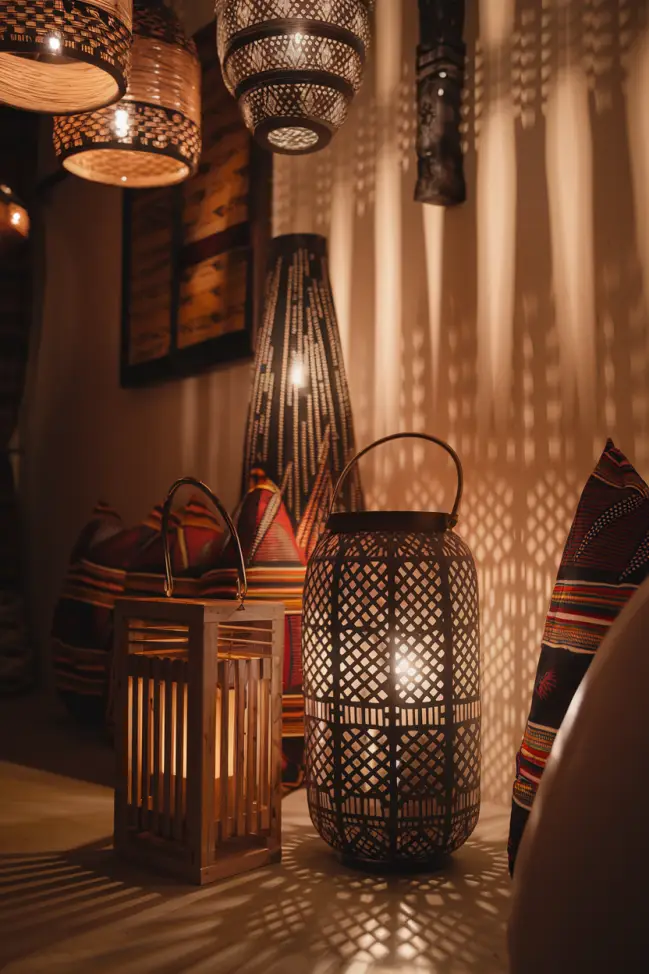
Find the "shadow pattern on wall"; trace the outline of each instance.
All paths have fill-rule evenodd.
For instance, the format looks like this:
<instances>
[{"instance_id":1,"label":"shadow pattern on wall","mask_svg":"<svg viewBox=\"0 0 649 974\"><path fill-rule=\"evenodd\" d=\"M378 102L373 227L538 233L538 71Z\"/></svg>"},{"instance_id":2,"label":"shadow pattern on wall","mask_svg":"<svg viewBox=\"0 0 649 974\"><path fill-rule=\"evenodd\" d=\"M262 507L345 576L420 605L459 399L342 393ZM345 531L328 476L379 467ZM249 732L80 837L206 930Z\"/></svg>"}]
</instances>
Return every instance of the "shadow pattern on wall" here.
<instances>
[{"instance_id":1,"label":"shadow pattern on wall","mask_svg":"<svg viewBox=\"0 0 649 974\"><path fill-rule=\"evenodd\" d=\"M649 68L648 4L627 0L484 0L468 8L468 70L463 111L468 203L452 213L412 203L416 159L414 141L416 10L403 0L378 0L376 26L378 58L347 124L330 149L311 160L277 160L274 232L314 230L329 235L333 283L345 350L358 438L362 446L386 428L424 430L448 439L460 453L466 471L466 493L459 530L473 550L479 569L482 599L484 796L495 801L509 801L517 748L527 712L548 601L578 496L609 434L642 471L649 465L649 247L642 247L644 186L649 184L649 127L644 124L640 83ZM451 470L437 470L438 458L417 446L402 448L363 473L370 506L444 507L452 494ZM391 276L393 319L387 337L382 316L387 274ZM385 266L385 235L392 226L397 270ZM386 341L393 348L391 377L384 374L387 360L371 352ZM385 169L386 152L396 164Z\"/></svg>"}]
</instances>

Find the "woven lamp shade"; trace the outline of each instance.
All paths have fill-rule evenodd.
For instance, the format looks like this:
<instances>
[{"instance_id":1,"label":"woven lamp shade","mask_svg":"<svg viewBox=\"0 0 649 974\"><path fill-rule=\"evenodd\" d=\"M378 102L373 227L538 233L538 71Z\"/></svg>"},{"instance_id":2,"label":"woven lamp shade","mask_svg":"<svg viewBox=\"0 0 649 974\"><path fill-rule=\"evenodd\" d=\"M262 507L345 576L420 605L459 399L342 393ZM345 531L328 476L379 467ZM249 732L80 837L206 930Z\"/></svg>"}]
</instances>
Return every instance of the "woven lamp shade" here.
<instances>
[{"instance_id":1,"label":"woven lamp shade","mask_svg":"<svg viewBox=\"0 0 649 974\"><path fill-rule=\"evenodd\" d=\"M370 38L369 14L374 0L216 0L217 43L225 84L238 101L245 123L260 144L271 151L286 154L304 154L322 149L345 120L350 103L360 87Z\"/></svg>"},{"instance_id":2,"label":"woven lamp shade","mask_svg":"<svg viewBox=\"0 0 649 974\"><path fill-rule=\"evenodd\" d=\"M114 103L126 92L131 46L132 0L0 0L0 101L18 108L55 114L89 111Z\"/></svg>"},{"instance_id":3,"label":"woven lamp shade","mask_svg":"<svg viewBox=\"0 0 649 974\"><path fill-rule=\"evenodd\" d=\"M8 186L0 183L0 247L3 251L6 246L27 238L29 234L30 223L28 213L24 206Z\"/></svg>"},{"instance_id":4,"label":"woven lamp shade","mask_svg":"<svg viewBox=\"0 0 649 974\"><path fill-rule=\"evenodd\" d=\"M132 65L127 93L116 105L87 114L57 117L54 121L54 146L57 155L67 170L85 179L125 187L139 188L169 185L181 182L196 171L201 151L200 67L194 42L186 37L178 18L159 0L136 0L134 14Z\"/></svg>"},{"instance_id":5,"label":"woven lamp shade","mask_svg":"<svg viewBox=\"0 0 649 974\"><path fill-rule=\"evenodd\" d=\"M305 759L307 796L312 823L323 839L351 861L397 867L429 867L462 846L478 822L480 799L480 669L477 571L469 548L454 531L462 492L462 469L458 456L444 442L422 434L397 434L378 441L360 453L342 472L339 487L354 463L375 446L404 436L435 442L452 454L458 474L458 489L452 513L387 511L331 514L325 531L309 560L304 590L302 639L305 706Z\"/></svg>"}]
</instances>

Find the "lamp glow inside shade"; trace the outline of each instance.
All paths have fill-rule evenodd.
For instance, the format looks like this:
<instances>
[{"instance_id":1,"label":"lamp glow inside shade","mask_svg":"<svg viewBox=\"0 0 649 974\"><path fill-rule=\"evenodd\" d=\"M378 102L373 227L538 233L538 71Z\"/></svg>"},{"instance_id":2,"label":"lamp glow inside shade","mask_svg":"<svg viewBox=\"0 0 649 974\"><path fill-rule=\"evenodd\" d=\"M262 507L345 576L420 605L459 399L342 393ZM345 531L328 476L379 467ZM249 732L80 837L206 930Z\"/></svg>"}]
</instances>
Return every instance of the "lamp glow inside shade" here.
<instances>
[{"instance_id":1,"label":"lamp glow inside shade","mask_svg":"<svg viewBox=\"0 0 649 974\"><path fill-rule=\"evenodd\" d=\"M374 0L266 0L262 4L244 0L216 0L217 44L225 85L237 100L246 125L263 147L276 153L305 154L325 147L346 118L350 103L361 85L370 35L370 14Z\"/></svg>"},{"instance_id":2,"label":"lamp glow inside shade","mask_svg":"<svg viewBox=\"0 0 649 974\"><path fill-rule=\"evenodd\" d=\"M21 239L26 239L29 235L30 222L27 211L22 203L7 185L0 183L0 245L4 251L5 246L17 242Z\"/></svg>"},{"instance_id":3,"label":"lamp glow inside shade","mask_svg":"<svg viewBox=\"0 0 649 974\"><path fill-rule=\"evenodd\" d=\"M57 156L67 170L88 180L130 188L138 188L170 185L181 182L196 171L201 151L201 130L200 67L194 42L187 38L177 17L159 0L136 0L134 11L132 66L127 93L118 103L108 108L82 115L57 117L54 121L54 146Z\"/></svg>"},{"instance_id":4,"label":"lamp glow inside shade","mask_svg":"<svg viewBox=\"0 0 649 974\"><path fill-rule=\"evenodd\" d=\"M114 103L125 93L131 54L132 0L0 0L0 101L17 108L54 114L84 112Z\"/></svg>"}]
</instances>

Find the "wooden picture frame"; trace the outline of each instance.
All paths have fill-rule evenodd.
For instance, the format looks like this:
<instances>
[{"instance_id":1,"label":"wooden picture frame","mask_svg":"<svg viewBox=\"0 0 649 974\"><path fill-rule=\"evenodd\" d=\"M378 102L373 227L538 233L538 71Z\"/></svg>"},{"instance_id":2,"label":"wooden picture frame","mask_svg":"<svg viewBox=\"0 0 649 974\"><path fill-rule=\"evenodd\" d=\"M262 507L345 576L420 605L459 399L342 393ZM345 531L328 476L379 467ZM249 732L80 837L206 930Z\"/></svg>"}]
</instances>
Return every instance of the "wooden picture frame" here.
<instances>
[{"instance_id":1,"label":"wooden picture frame","mask_svg":"<svg viewBox=\"0 0 649 974\"><path fill-rule=\"evenodd\" d=\"M195 35L202 67L203 150L197 174L177 187L124 191L121 358L120 383L125 388L196 374L225 363L253 357L256 329L262 312L267 249L271 234L272 156L257 147L241 119L236 102L225 89L216 51L215 25L214 21Z\"/></svg>"}]
</instances>

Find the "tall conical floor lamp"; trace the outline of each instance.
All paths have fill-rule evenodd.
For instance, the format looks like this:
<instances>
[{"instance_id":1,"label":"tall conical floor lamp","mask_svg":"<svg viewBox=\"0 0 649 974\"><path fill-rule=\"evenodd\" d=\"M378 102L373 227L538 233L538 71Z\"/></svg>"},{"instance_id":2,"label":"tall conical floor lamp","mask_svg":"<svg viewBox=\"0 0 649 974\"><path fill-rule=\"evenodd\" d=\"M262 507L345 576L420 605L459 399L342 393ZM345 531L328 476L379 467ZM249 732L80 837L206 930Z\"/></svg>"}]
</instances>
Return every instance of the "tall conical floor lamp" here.
<instances>
[{"instance_id":1,"label":"tall conical floor lamp","mask_svg":"<svg viewBox=\"0 0 649 974\"><path fill-rule=\"evenodd\" d=\"M244 456L243 489L247 489L253 470L260 469L278 485L285 484L284 499L304 552L309 555L326 518L333 485L356 449L349 392L328 269L327 242L323 236L311 234L278 236L271 242L264 317L258 338ZM350 482L341 499L341 509L351 509L363 503L360 483L357 477Z\"/></svg>"},{"instance_id":2,"label":"tall conical floor lamp","mask_svg":"<svg viewBox=\"0 0 649 974\"><path fill-rule=\"evenodd\" d=\"M258 336L244 457L243 492L262 473L282 490L283 500L292 523L285 528L293 532L306 562L325 524L335 482L356 450L351 405L328 270L326 239L317 235L285 235L271 241L263 323ZM296 786L302 779L304 743L304 709L301 646L301 603L285 585L286 568L279 560L274 568L266 567L262 587L270 585L274 592L287 590L287 619L283 690L283 756L285 785ZM338 510L363 509L362 491L357 475L345 485Z\"/></svg>"}]
</instances>

